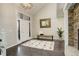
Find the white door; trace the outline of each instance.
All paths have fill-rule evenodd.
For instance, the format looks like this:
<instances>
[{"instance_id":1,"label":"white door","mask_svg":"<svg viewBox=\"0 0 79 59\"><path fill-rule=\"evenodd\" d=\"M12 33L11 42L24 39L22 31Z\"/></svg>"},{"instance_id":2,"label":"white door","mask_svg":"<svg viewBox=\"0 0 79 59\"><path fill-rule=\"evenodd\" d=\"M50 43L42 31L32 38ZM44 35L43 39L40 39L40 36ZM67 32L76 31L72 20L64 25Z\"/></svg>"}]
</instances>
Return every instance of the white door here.
<instances>
[{"instance_id":1,"label":"white door","mask_svg":"<svg viewBox=\"0 0 79 59\"><path fill-rule=\"evenodd\" d=\"M20 41L22 42L29 39L29 21L25 20L21 20L20 23L20 32L21 40Z\"/></svg>"}]
</instances>

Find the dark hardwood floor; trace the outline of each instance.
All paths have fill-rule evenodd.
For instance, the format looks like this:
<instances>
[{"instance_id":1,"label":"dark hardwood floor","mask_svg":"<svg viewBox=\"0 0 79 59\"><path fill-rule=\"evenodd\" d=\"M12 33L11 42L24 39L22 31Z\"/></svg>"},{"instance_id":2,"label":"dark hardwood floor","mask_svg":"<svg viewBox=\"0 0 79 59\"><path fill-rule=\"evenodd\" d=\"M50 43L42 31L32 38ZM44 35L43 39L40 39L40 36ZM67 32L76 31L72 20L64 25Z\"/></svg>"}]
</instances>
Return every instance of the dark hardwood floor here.
<instances>
[{"instance_id":1,"label":"dark hardwood floor","mask_svg":"<svg viewBox=\"0 0 79 59\"><path fill-rule=\"evenodd\" d=\"M54 40L55 42L54 50L52 51L51 51L40 49L35 48L27 47L20 45L15 46L10 48L5 51L7 52L6 55L9 56L64 56L64 40L59 41L61 40Z\"/></svg>"}]
</instances>

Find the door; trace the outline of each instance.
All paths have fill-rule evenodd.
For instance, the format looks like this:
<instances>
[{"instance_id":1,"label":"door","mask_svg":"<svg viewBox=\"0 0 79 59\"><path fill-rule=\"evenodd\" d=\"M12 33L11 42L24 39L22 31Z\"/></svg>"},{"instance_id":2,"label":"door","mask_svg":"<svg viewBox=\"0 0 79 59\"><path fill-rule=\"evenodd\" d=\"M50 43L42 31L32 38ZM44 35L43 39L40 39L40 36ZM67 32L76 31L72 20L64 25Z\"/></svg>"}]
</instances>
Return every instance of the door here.
<instances>
[{"instance_id":1,"label":"door","mask_svg":"<svg viewBox=\"0 0 79 59\"><path fill-rule=\"evenodd\" d=\"M21 42L29 39L29 21L25 20L21 20L20 23L20 32L21 38Z\"/></svg>"}]
</instances>

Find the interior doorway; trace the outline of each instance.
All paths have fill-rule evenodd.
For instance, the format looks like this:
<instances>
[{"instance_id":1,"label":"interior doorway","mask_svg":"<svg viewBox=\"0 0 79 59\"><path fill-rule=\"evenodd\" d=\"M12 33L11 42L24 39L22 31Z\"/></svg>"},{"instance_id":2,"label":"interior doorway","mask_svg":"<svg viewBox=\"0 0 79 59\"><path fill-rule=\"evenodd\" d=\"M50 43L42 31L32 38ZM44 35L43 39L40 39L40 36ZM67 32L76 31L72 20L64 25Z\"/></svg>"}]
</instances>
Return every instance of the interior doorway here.
<instances>
[{"instance_id":1,"label":"interior doorway","mask_svg":"<svg viewBox=\"0 0 79 59\"><path fill-rule=\"evenodd\" d=\"M31 35L30 28L30 21L21 19L18 19L17 22L17 28L18 32L17 30L18 36L17 34L18 37L17 42L20 43L24 42L24 41L28 40Z\"/></svg>"}]
</instances>

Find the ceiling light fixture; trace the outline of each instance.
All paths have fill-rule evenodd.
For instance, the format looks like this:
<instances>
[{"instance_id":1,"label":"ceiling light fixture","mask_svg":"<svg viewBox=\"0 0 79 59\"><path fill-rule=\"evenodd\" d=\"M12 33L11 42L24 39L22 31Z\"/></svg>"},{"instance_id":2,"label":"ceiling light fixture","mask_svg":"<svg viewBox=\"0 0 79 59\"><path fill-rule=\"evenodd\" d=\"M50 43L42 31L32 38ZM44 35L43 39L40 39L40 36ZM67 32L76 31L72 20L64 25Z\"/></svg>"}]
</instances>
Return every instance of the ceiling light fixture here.
<instances>
[{"instance_id":1,"label":"ceiling light fixture","mask_svg":"<svg viewBox=\"0 0 79 59\"><path fill-rule=\"evenodd\" d=\"M26 9L31 9L32 8L32 4L30 3L22 3L21 6Z\"/></svg>"}]
</instances>

